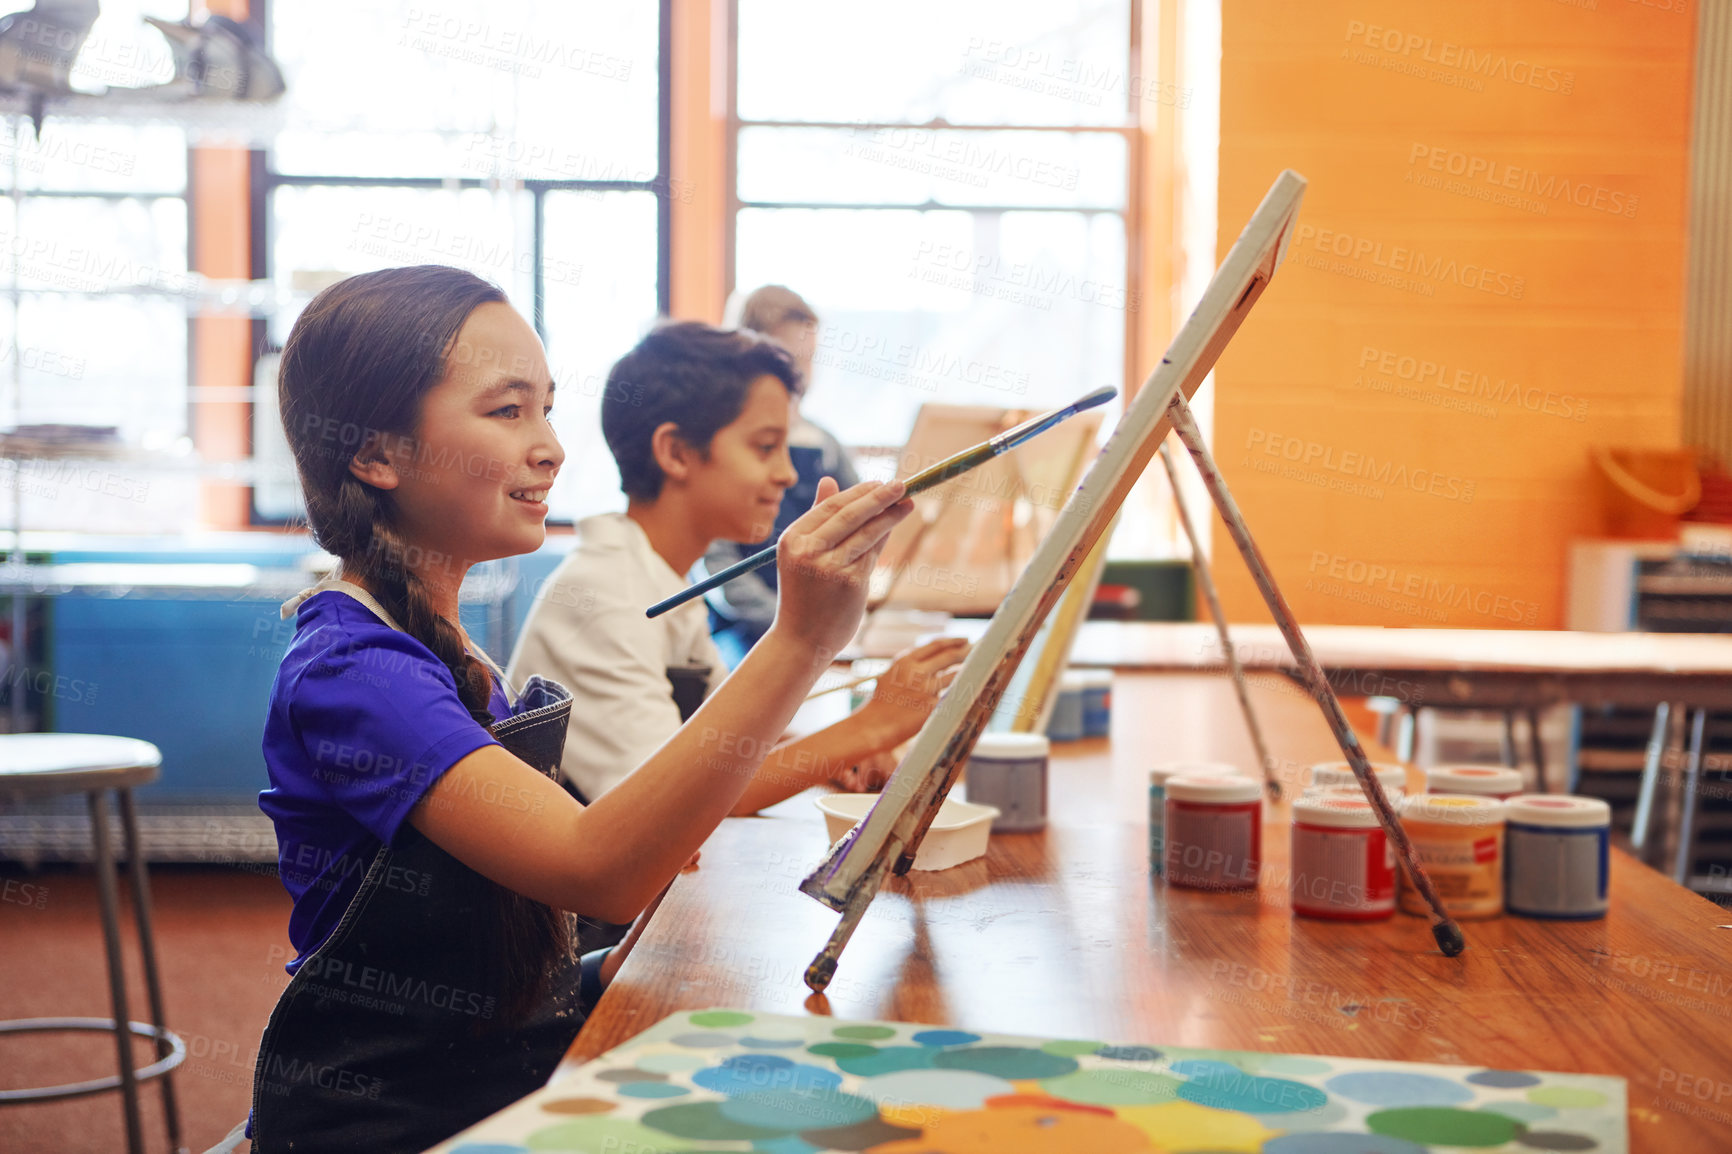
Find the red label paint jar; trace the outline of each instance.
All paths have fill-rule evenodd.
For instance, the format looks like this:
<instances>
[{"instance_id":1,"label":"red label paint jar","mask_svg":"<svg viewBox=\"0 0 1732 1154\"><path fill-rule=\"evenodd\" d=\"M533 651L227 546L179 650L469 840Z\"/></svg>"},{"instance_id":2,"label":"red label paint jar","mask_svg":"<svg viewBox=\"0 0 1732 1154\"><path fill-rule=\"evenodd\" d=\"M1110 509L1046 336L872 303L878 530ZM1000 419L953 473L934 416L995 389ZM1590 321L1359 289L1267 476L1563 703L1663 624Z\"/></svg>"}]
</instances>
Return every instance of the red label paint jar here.
<instances>
[{"instance_id":1,"label":"red label paint jar","mask_svg":"<svg viewBox=\"0 0 1732 1154\"><path fill-rule=\"evenodd\" d=\"M1291 836L1291 901L1294 914L1323 919L1365 921L1391 918L1395 910L1396 878L1393 851L1369 801L1362 796L1343 792L1311 794L1293 802Z\"/></svg>"},{"instance_id":2,"label":"red label paint jar","mask_svg":"<svg viewBox=\"0 0 1732 1154\"><path fill-rule=\"evenodd\" d=\"M1523 777L1517 770L1505 767L1470 765L1442 765L1427 770L1429 792L1490 797L1502 801L1524 792Z\"/></svg>"},{"instance_id":3,"label":"red label paint jar","mask_svg":"<svg viewBox=\"0 0 1732 1154\"><path fill-rule=\"evenodd\" d=\"M1207 776L1178 776L1165 782L1165 874L1171 885L1212 890L1254 888L1261 869L1260 845L1263 783L1247 777Z\"/></svg>"}]
</instances>

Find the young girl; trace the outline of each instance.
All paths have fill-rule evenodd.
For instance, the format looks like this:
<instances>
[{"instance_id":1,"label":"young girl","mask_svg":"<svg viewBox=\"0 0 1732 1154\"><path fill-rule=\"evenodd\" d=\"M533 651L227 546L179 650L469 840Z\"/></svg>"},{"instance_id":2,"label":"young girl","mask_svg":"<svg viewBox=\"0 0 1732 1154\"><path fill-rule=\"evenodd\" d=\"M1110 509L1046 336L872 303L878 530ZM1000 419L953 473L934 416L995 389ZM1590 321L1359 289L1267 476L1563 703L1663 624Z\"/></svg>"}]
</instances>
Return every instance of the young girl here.
<instances>
[{"instance_id":1,"label":"young girl","mask_svg":"<svg viewBox=\"0 0 1732 1154\"><path fill-rule=\"evenodd\" d=\"M606 973L600 956L574 957L572 915L625 923L643 911L728 812L816 679L859 624L871 564L888 533L910 509L899 484L824 487L781 544L781 608L766 637L692 719L616 788L585 808L554 780L572 700L560 687L534 678L514 703L497 669L469 641L458 620L458 588L472 564L534 550L544 540L545 497L564 458L547 418L554 391L538 339L496 288L463 271L429 265L354 276L320 293L295 323L281 359L280 404L316 542L342 560L341 574L288 602L298 627L274 685L263 744L272 787L260 797L278 832L283 880L295 902L288 929L298 957L259 1047L250 1131L256 1151L421 1151L541 1086L583 1022Z\"/></svg>"}]
</instances>

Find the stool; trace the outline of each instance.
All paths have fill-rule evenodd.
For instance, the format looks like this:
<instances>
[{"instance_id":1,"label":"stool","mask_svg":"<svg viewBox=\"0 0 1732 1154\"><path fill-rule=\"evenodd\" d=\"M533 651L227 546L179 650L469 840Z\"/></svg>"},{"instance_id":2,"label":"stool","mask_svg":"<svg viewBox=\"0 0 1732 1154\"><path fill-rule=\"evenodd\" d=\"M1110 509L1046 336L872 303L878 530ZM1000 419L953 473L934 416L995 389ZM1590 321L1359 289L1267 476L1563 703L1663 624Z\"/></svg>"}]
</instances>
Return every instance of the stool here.
<instances>
[{"instance_id":1,"label":"stool","mask_svg":"<svg viewBox=\"0 0 1732 1154\"><path fill-rule=\"evenodd\" d=\"M139 841L132 786L152 783L159 775L161 753L151 743L123 737L53 733L0 735L0 799L38 799L82 792L86 795L90 817L112 1005L113 1018L45 1018L0 1022L0 1034L91 1029L114 1033L119 1059L119 1075L45 1088L0 1091L0 1105L76 1097L118 1089L122 1091L129 1154L144 1154L137 1083L159 1078L171 1150L183 1151L170 1072L185 1060L185 1042L165 1028L154 945L146 869ZM121 949L115 865L110 845L105 791L112 789L117 795L122 818L152 1024L130 1021ZM131 1063L129 1034L153 1038L157 1060L135 1071Z\"/></svg>"}]
</instances>

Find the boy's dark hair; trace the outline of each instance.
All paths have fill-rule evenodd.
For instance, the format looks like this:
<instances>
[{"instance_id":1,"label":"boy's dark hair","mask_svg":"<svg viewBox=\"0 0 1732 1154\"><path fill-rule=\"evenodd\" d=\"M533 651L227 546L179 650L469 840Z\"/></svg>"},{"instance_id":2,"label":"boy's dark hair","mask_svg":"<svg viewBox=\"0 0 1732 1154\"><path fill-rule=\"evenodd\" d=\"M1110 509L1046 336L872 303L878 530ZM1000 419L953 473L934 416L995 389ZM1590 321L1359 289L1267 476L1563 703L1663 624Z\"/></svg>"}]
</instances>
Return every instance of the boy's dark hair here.
<instances>
[{"instance_id":1,"label":"boy's dark hair","mask_svg":"<svg viewBox=\"0 0 1732 1154\"><path fill-rule=\"evenodd\" d=\"M789 353L757 332L719 328L698 322L669 322L658 325L610 369L603 394L601 420L603 434L620 472L622 490L633 499L654 500L661 492L664 475L654 458L652 439L656 429L667 422L675 424L682 439L705 455L716 432L739 418L752 383L765 375L775 377L792 394L796 392L799 374Z\"/></svg>"}]
</instances>

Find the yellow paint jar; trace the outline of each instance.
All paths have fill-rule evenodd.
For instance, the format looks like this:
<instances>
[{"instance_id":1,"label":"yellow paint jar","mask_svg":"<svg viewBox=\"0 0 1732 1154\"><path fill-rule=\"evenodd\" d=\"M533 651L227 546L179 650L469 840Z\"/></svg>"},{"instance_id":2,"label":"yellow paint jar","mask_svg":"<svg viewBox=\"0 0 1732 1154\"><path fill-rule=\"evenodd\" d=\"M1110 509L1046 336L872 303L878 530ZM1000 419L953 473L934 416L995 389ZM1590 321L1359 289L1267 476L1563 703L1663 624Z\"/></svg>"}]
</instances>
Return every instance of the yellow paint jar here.
<instances>
[{"instance_id":1,"label":"yellow paint jar","mask_svg":"<svg viewBox=\"0 0 1732 1154\"><path fill-rule=\"evenodd\" d=\"M1447 912L1453 917L1467 919L1496 917L1504 911L1503 879L1506 805L1490 797L1430 794L1406 798L1401 805L1402 823ZM1425 916L1432 912L1404 870L1398 904L1405 913Z\"/></svg>"}]
</instances>

